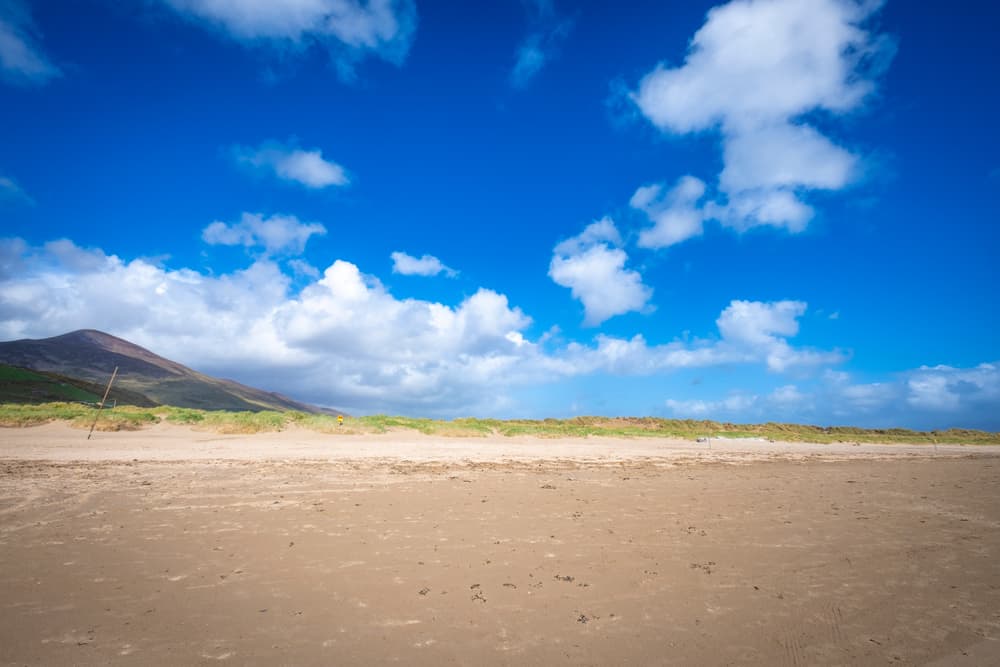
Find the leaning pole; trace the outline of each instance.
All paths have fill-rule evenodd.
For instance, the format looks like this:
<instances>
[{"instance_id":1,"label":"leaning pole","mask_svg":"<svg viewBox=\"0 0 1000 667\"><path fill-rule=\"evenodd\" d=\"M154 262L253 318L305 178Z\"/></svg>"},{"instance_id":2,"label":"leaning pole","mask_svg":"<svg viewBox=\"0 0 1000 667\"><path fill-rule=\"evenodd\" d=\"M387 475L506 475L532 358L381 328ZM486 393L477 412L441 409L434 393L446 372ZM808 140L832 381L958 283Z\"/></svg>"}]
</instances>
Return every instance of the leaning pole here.
<instances>
[{"instance_id":1,"label":"leaning pole","mask_svg":"<svg viewBox=\"0 0 1000 667\"><path fill-rule=\"evenodd\" d=\"M116 366L107 386L105 393L98 407L98 410L91 428L87 440L91 439L92 434L108 396L112 385L116 377L119 367Z\"/></svg>"}]
</instances>

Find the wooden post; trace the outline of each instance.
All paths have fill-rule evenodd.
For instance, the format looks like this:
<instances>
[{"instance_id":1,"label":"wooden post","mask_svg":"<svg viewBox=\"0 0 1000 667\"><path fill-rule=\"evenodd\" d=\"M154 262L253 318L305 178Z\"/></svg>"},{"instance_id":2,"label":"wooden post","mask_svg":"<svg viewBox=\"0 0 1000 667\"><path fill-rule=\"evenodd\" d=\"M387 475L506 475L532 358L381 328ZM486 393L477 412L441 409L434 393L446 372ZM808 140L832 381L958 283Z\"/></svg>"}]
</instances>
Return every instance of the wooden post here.
<instances>
[{"instance_id":1,"label":"wooden post","mask_svg":"<svg viewBox=\"0 0 1000 667\"><path fill-rule=\"evenodd\" d=\"M112 385L117 375L119 367L116 366L107 386L106 390L100 404L99 404L97 413L87 438L89 440L91 437L101 412L102 411L110 391Z\"/></svg>"}]
</instances>

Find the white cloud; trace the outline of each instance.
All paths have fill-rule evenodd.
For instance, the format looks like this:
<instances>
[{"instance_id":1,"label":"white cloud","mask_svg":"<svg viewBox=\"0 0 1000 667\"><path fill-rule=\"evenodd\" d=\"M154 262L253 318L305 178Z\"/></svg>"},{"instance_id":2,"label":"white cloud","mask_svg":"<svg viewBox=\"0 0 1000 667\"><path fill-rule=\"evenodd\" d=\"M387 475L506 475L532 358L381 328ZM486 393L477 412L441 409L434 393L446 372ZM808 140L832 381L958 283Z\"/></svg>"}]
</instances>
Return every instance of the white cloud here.
<instances>
[{"instance_id":1,"label":"white cloud","mask_svg":"<svg viewBox=\"0 0 1000 667\"><path fill-rule=\"evenodd\" d=\"M349 178L345 169L337 163L324 159L320 149L304 150L274 142L266 142L256 149L239 146L234 148L233 153L238 162L257 169L269 171L281 179L298 183L312 189L319 189L331 186L343 186L349 184Z\"/></svg>"},{"instance_id":2,"label":"white cloud","mask_svg":"<svg viewBox=\"0 0 1000 667\"><path fill-rule=\"evenodd\" d=\"M638 246L648 248L663 248L702 234L705 214L697 205L705 192L705 183L693 176L686 176L681 178L672 189L664 194L661 183L638 188L630 200L630 207L643 211L654 224L652 228L646 229L639 233Z\"/></svg>"},{"instance_id":3,"label":"white cloud","mask_svg":"<svg viewBox=\"0 0 1000 667\"><path fill-rule=\"evenodd\" d=\"M692 399L688 400L668 400L667 404L677 416L734 418L744 420L780 418L785 421L884 428L904 426L919 429L976 428L997 430L1000 426L1000 364L995 361L964 369L946 366L922 367L894 374L877 382L857 383L847 372L827 370L810 386L787 385L779 387L752 405L736 410L734 404L725 405L723 400Z\"/></svg>"},{"instance_id":4,"label":"white cloud","mask_svg":"<svg viewBox=\"0 0 1000 667\"><path fill-rule=\"evenodd\" d=\"M611 218L605 218L591 224L579 235L563 241L555 247L549 270L549 276L559 285L570 288L573 296L582 302L585 310L584 325L595 326L616 315L645 309L652 295L652 289L643 284L640 273L625 268L627 253L616 245L622 242Z\"/></svg>"},{"instance_id":5,"label":"white cloud","mask_svg":"<svg viewBox=\"0 0 1000 667\"><path fill-rule=\"evenodd\" d=\"M783 372L794 367L804 367L840 363L846 358L840 351L819 351L789 346L786 339L798 333L798 319L806 312L807 304L799 301L781 301L768 303L733 300L718 318L717 324L724 341L737 347L746 347L763 354L769 369L776 372Z\"/></svg>"},{"instance_id":6,"label":"white cloud","mask_svg":"<svg viewBox=\"0 0 1000 667\"><path fill-rule=\"evenodd\" d=\"M554 253L561 255L571 255L580 254L595 245L606 243L615 246L622 246L622 240L613 220L607 216L590 224L578 235L564 240L555 246Z\"/></svg>"},{"instance_id":7,"label":"white cloud","mask_svg":"<svg viewBox=\"0 0 1000 667\"><path fill-rule=\"evenodd\" d=\"M947 366L921 367L896 374L879 382L853 383L848 373L828 371L824 375L825 385L816 391L820 403L842 421L866 419L882 427L908 423L920 428L943 428L963 426L973 428L1000 428L1000 379L1000 362L980 364L970 368L958 368Z\"/></svg>"},{"instance_id":8,"label":"white cloud","mask_svg":"<svg viewBox=\"0 0 1000 667\"><path fill-rule=\"evenodd\" d=\"M795 385L785 385L775 389L767 398L772 402L781 405L794 406L800 404L806 398Z\"/></svg>"},{"instance_id":9,"label":"white cloud","mask_svg":"<svg viewBox=\"0 0 1000 667\"><path fill-rule=\"evenodd\" d=\"M844 149L835 145L812 128L802 125L782 124L758 127L751 132L735 134L724 143L724 168L720 176L720 186L724 192L741 192L759 189L769 190L781 188L840 189L849 184L857 159Z\"/></svg>"},{"instance_id":10,"label":"white cloud","mask_svg":"<svg viewBox=\"0 0 1000 667\"><path fill-rule=\"evenodd\" d=\"M401 64L408 52L417 24L416 8L412 0L162 0L182 15L220 30L239 41L247 43L269 42L292 45L321 44L330 50L343 77L352 79L354 64L370 54L395 64Z\"/></svg>"},{"instance_id":11,"label":"white cloud","mask_svg":"<svg viewBox=\"0 0 1000 667\"><path fill-rule=\"evenodd\" d=\"M803 230L814 212L802 198L810 189L839 190L851 183L858 171L858 158L817 131L802 118L815 110L837 115L858 108L875 89L875 79L894 51L890 40L866 30L864 25L881 3L850 0L735 0L712 10L692 40L683 65L673 68L660 64L642 79L632 98L640 112L661 131L682 134L709 130L721 133L724 165L718 184L723 200L703 207L705 215L741 231L761 224L782 227L794 232ZM676 243L669 234L663 240Z\"/></svg>"},{"instance_id":12,"label":"white cloud","mask_svg":"<svg viewBox=\"0 0 1000 667\"><path fill-rule=\"evenodd\" d=\"M296 258L288 261L288 265L296 276L317 279L321 276L320 271L315 267L304 260Z\"/></svg>"},{"instance_id":13,"label":"white cloud","mask_svg":"<svg viewBox=\"0 0 1000 667\"><path fill-rule=\"evenodd\" d=\"M0 77L8 82L18 84L43 84L61 75L59 68L53 65L37 44L37 34L28 10L18 0L8 0L0 3Z\"/></svg>"},{"instance_id":14,"label":"white cloud","mask_svg":"<svg viewBox=\"0 0 1000 667\"><path fill-rule=\"evenodd\" d=\"M948 377L940 374L921 374L920 376L910 379L907 383L909 393L907 400L910 404L916 407L934 410L944 410L951 411L959 407L960 399L959 395L951 390Z\"/></svg>"},{"instance_id":15,"label":"white cloud","mask_svg":"<svg viewBox=\"0 0 1000 667\"><path fill-rule=\"evenodd\" d=\"M905 405L903 398L903 385L897 381L862 383L853 382L848 372L828 370L823 373L821 386L812 392L815 403L826 408L834 420L847 419L855 420L888 415L899 410L893 410L893 406Z\"/></svg>"},{"instance_id":16,"label":"white cloud","mask_svg":"<svg viewBox=\"0 0 1000 667\"><path fill-rule=\"evenodd\" d=\"M755 345L770 345L780 338L793 336L798 333L798 319L806 312L807 304L800 301L782 301L771 303L754 302L737 300L732 302L718 318L717 322L721 335L727 340Z\"/></svg>"},{"instance_id":17,"label":"white cloud","mask_svg":"<svg viewBox=\"0 0 1000 667\"><path fill-rule=\"evenodd\" d=\"M931 367L924 366L912 372L906 382L907 395L906 399L909 404L917 409L945 412L956 412L970 405L987 404L997 405L1000 401L1000 364L985 363L973 368L963 369L942 365Z\"/></svg>"},{"instance_id":18,"label":"white cloud","mask_svg":"<svg viewBox=\"0 0 1000 667\"><path fill-rule=\"evenodd\" d=\"M516 60L510 74L510 84L516 88L525 88L549 61L557 57L562 44L572 27L572 23L557 16L552 3L546 0L538 0L524 3L528 12L531 30L516 50Z\"/></svg>"},{"instance_id":19,"label":"white cloud","mask_svg":"<svg viewBox=\"0 0 1000 667\"><path fill-rule=\"evenodd\" d=\"M871 412L883 407L888 403L896 398L896 390L890 383L868 383L842 386L839 391L839 398L850 407L849 413L866 412Z\"/></svg>"},{"instance_id":20,"label":"white cloud","mask_svg":"<svg viewBox=\"0 0 1000 667\"><path fill-rule=\"evenodd\" d=\"M674 416L681 418L723 418L743 415L757 404L758 400L757 395L734 394L717 401L709 401L697 399L680 400L676 399L666 399L665 404L671 411Z\"/></svg>"},{"instance_id":21,"label":"white cloud","mask_svg":"<svg viewBox=\"0 0 1000 667\"><path fill-rule=\"evenodd\" d=\"M52 335L87 326L106 330L206 372L233 378L321 403L362 410L385 410L438 414L453 410L491 412L507 387L530 369L518 370L538 352L522 335L531 320L496 292L481 289L455 306L425 301L393 298L376 278L365 275L354 265L338 259L299 293L292 293L289 279L269 259L259 259L244 270L214 277L186 269L168 270L140 260L128 261L66 242L30 249L22 243L7 243L9 253L0 253L6 264L22 254L22 270L0 280L0 335L3 339Z\"/></svg>"},{"instance_id":22,"label":"white cloud","mask_svg":"<svg viewBox=\"0 0 1000 667\"><path fill-rule=\"evenodd\" d=\"M393 261L393 273L405 275L433 276L443 272L449 277L456 277L458 272L445 265L436 257L426 254L419 258L414 257L404 252L397 251L390 254Z\"/></svg>"},{"instance_id":23,"label":"white cloud","mask_svg":"<svg viewBox=\"0 0 1000 667\"><path fill-rule=\"evenodd\" d=\"M768 303L733 300L722 312L716 322L719 330L718 338L650 345L641 334L626 339L603 335L596 336L596 346L592 347L571 343L554 361L569 366L563 372L570 375L594 372L606 372L624 375L650 375L671 370L699 368L731 364L764 364L769 371L779 373L795 370L803 371L826 364L836 364L845 360L846 355L839 351L826 351L792 346L787 339L798 334L798 317L805 313L806 303L786 301Z\"/></svg>"},{"instance_id":24,"label":"white cloud","mask_svg":"<svg viewBox=\"0 0 1000 667\"><path fill-rule=\"evenodd\" d=\"M642 80L635 100L645 115L657 126L680 134L724 125L733 128L758 126L776 120L793 118L815 109L842 112L855 108L875 87L861 66L882 45L860 26L881 3L846 0L734 0L709 11L705 23L693 37L684 64L677 68L658 66Z\"/></svg>"},{"instance_id":25,"label":"white cloud","mask_svg":"<svg viewBox=\"0 0 1000 667\"><path fill-rule=\"evenodd\" d=\"M239 222L229 224L219 221L212 222L202 232L202 238L207 244L232 246L237 245L248 247L262 247L267 253L280 254L301 254L311 236L326 234L326 229L321 223L303 223L294 215L274 215L265 218L262 214L244 212Z\"/></svg>"},{"instance_id":26,"label":"white cloud","mask_svg":"<svg viewBox=\"0 0 1000 667\"><path fill-rule=\"evenodd\" d=\"M242 270L214 276L189 269L170 269L143 259L128 261L95 249L81 248L65 238L35 248L18 239L0 240L0 339L50 336L81 328L96 328L116 334L206 373L224 376L314 402L363 412L384 411L433 415L496 414L511 403L516 388L539 386L562 379L594 374L646 375L729 364L765 364L774 345L789 345L780 333L793 330L787 323L758 325L770 334L731 341L726 338L650 345L641 335L627 339L598 335L592 344L554 342L550 333L534 339L529 335L531 319L502 294L483 288L456 304L396 298L379 281L348 262L336 260L316 278L308 279L309 270L296 270L306 285L299 291L277 263L264 255ZM614 226L600 226L591 231L591 238L610 237Z\"/></svg>"},{"instance_id":27,"label":"white cloud","mask_svg":"<svg viewBox=\"0 0 1000 667\"><path fill-rule=\"evenodd\" d=\"M794 192L786 189L773 189L761 188L737 193L730 196L727 203L721 205L715 202L709 202L705 207L705 214L707 218L715 219L740 232L762 225L782 227L795 234L804 230L814 215L814 209L800 200Z\"/></svg>"}]
</instances>

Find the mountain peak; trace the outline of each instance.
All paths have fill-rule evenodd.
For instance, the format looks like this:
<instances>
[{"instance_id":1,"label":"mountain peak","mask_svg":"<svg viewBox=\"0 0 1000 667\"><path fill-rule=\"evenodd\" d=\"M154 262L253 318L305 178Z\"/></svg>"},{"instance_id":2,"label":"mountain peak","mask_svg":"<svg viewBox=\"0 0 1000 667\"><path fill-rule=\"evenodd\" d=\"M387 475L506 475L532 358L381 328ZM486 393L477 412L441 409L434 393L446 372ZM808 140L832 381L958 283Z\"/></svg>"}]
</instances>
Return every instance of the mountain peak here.
<instances>
[{"instance_id":1,"label":"mountain peak","mask_svg":"<svg viewBox=\"0 0 1000 667\"><path fill-rule=\"evenodd\" d=\"M139 347L123 339L95 329L81 329L64 334L41 340L74 344L85 344L96 345L105 349L110 349L121 345Z\"/></svg>"},{"instance_id":2,"label":"mountain peak","mask_svg":"<svg viewBox=\"0 0 1000 667\"><path fill-rule=\"evenodd\" d=\"M91 362L96 361L103 355L119 356L126 366L132 366L134 361L148 364L159 369L158 374L181 375L191 374L193 371L182 365L155 354L149 350L129 341L96 329L82 329L45 339L17 341L28 344L33 343L47 349L50 353L55 350L63 350L62 356L77 359L84 358ZM104 372L110 373L111 369L119 362ZM112 362L109 356L106 363Z\"/></svg>"},{"instance_id":3,"label":"mountain peak","mask_svg":"<svg viewBox=\"0 0 1000 667\"><path fill-rule=\"evenodd\" d=\"M41 339L27 339L0 343L0 362L33 370L55 373L96 383L105 383L115 367L119 368L118 384L140 393L161 404L208 409L247 410L298 410L306 412L325 412L321 408L301 403L280 395L226 380L207 376L124 339L95 329L82 329L57 336Z\"/></svg>"}]
</instances>

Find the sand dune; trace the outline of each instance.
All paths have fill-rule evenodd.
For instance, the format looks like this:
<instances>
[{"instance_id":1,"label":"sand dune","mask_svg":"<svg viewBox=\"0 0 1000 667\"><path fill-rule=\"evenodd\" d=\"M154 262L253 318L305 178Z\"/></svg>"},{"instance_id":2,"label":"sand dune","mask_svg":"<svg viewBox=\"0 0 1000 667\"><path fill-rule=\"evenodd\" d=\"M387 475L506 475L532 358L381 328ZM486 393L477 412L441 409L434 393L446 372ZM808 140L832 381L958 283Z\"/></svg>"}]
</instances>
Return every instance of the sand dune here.
<instances>
[{"instance_id":1,"label":"sand dune","mask_svg":"<svg viewBox=\"0 0 1000 667\"><path fill-rule=\"evenodd\" d=\"M651 439L451 439L404 433L326 436L308 432L227 436L167 426L131 433L100 433L87 442L84 432L57 424L0 432L0 664L526 664L899 664L984 665L1000 661L1000 447L813 445L756 441L698 443Z\"/></svg>"}]
</instances>

